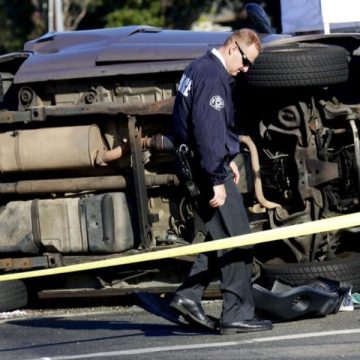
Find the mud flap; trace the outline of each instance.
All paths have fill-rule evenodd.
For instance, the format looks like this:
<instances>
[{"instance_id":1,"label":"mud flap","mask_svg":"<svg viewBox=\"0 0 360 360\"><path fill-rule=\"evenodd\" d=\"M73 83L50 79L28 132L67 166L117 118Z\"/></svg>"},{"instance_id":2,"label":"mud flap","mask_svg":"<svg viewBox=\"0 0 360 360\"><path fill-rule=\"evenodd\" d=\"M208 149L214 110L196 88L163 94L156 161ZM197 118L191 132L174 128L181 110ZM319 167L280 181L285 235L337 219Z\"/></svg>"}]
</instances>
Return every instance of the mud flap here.
<instances>
[{"instance_id":1,"label":"mud flap","mask_svg":"<svg viewBox=\"0 0 360 360\"><path fill-rule=\"evenodd\" d=\"M279 279L275 281L271 291L256 284L253 287L253 293L255 304L257 309L277 318L281 320L291 320L299 318L312 317L319 317L338 312L344 297L351 289L351 286L343 285L337 281L321 278L319 278L308 283L301 285L293 285Z\"/></svg>"}]
</instances>

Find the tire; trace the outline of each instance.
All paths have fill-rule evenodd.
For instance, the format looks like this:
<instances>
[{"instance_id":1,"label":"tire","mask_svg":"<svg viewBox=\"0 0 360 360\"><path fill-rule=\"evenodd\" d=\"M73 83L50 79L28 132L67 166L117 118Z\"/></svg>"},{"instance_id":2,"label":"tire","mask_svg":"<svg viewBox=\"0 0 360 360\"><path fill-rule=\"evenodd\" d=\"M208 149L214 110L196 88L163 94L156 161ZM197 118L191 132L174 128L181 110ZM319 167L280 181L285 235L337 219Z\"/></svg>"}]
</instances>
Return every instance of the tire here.
<instances>
[{"instance_id":1,"label":"tire","mask_svg":"<svg viewBox=\"0 0 360 360\"><path fill-rule=\"evenodd\" d=\"M257 88L291 88L314 87L322 87L342 83L347 81L349 72L348 65L348 53L344 48L337 46L318 44L297 43L290 46L281 46L265 48L258 57L255 63L245 75L246 83L252 87Z\"/></svg>"},{"instance_id":2,"label":"tire","mask_svg":"<svg viewBox=\"0 0 360 360\"><path fill-rule=\"evenodd\" d=\"M360 254L352 253L342 258L338 258L334 260L320 262L304 263L289 263L281 265L261 265L261 277L265 284L271 286L276 279L280 278L292 284L301 284L318 277L322 277L350 284L354 293L360 291Z\"/></svg>"},{"instance_id":3,"label":"tire","mask_svg":"<svg viewBox=\"0 0 360 360\"><path fill-rule=\"evenodd\" d=\"M23 281L19 280L12 281L8 281L0 282L0 312L10 311L21 308L27 305L28 301L28 294L27 289Z\"/></svg>"}]
</instances>

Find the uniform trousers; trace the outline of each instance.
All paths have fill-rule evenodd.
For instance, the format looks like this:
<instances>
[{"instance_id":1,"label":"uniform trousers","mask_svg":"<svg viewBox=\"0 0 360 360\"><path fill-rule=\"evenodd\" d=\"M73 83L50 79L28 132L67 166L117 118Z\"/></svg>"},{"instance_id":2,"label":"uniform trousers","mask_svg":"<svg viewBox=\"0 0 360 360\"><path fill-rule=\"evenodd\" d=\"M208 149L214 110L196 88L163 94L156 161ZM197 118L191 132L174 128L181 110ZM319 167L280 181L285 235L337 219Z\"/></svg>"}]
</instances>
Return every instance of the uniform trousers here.
<instances>
[{"instance_id":1,"label":"uniform trousers","mask_svg":"<svg viewBox=\"0 0 360 360\"><path fill-rule=\"evenodd\" d=\"M220 277L221 289L223 300L221 322L233 322L254 319L254 303L251 288L252 260L252 247L241 248L228 249L199 254L192 267L189 275L181 286L177 289L176 294L200 303L205 289L214 278ZM224 205L218 208L211 208L208 203L212 196L212 187L203 182L204 178L196 182L202 194L198 203L196 213L200 218L206 232L206 241L208 241L245 234L251 232L242 196L233 180L232 173L228 172L225 182L225 187L227 196Z\"/></svg>"}]
</instances>

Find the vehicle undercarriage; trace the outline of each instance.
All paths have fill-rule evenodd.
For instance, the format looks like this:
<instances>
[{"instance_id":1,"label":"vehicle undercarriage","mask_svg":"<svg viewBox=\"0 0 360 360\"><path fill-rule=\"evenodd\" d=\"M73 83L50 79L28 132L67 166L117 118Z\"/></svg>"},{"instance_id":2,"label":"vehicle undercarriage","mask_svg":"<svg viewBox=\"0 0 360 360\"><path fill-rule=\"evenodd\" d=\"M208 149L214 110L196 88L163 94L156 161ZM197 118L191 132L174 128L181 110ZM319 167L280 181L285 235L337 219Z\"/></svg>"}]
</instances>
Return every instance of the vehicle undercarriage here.
<instances>
[{"instance_id":1,"label":"vehicle undercarriage","mask_svg":"<svg viewBox=\"0 0 360 360\"><path fill-rule=\"evenodd\" d=\"M29 80L29 70L18 71L31 55L24 53L4 55L0 60L3 99L0 114L0 206L0 268L5 272L54 267L172 247L203 241L205 235L196 228L193 208L184 193L175 174L171 127L172 107L181 71L172 65L169 70L116 75L112 69L105 75L73 77L54 75L54 79ZM237 159L241 175L239 189L243 194L253 232L357 212L359 208L360 162L359 120L360 108L355 79L359 73L358 58L352 54L360 39L352 40L344 49L336 37L331 45L316 39L264 47L261 57L234 93L242 152ZM279 276L289 281L304 281L317 276L330 276L338 280L351 282L354 289L360 289L359 246L356 240L358 228L286 239L273 243L255 246L254 280L267 283ZM168 262L150 263L76 276L77 280L59 279L47 283L48 289L122 288L129 290L160 285L171 290L180 283L193 258L187 257ZM36 51L45 55L53 50L49 37L26 46L27 51ZM108 55L96 58L100 65L115 66L117 60ZM16 290L8 290L12 305L14 291L24 292L23 284L11 285ZM4 308L10 304L6 296ZM37 288L36 282L31 282L32 288ZM20 299L16 306L24 306Z\"/></svg>"}]
</instances>

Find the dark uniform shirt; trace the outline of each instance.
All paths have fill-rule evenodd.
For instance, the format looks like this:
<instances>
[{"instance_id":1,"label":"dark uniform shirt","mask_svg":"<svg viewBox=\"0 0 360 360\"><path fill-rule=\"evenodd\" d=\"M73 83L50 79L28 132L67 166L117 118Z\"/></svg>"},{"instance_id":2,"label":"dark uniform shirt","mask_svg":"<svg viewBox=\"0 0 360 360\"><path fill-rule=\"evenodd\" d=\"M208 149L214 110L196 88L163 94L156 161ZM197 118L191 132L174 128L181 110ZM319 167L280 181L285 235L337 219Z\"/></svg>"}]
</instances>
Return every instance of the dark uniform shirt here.
<instances>
[{"instance_id":1,"label":"dark uniform shirt","mask_svg":"<svg viewBox=\"0 0 360 360\"><path fill-rule=\"evenodd\" d=\"M195 158L200 164L201 169L208 175L213 185L223 184L228 171L227 167L228 163L239 151L239 141L234 129L234 114L231 89L231 84L234 80L227 71L221 61L209 50L205 55L194 61L186 68L180 82L175 102L173 116L173 125L175 145L186 144L194 151Z\"/></svg>"}]
</instances>

